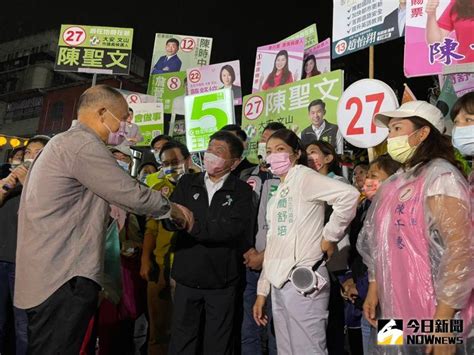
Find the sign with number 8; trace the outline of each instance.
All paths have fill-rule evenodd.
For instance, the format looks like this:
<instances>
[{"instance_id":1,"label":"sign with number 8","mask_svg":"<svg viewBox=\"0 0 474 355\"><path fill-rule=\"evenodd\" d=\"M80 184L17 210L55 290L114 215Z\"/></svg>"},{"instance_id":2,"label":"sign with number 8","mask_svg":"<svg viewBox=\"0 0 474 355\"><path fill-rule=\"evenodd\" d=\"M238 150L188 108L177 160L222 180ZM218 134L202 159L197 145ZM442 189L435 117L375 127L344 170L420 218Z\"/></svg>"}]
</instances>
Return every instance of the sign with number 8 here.
<instances>
[{"instance_id":1,"label":"sign with number 8","mask_svg":"<svg viewBox=\"0 0 474 355\"><path fill-rule=\"evenodd\" d=\"M396 95L388 85L381 81L373 79L364 79L356 82L349 86L344 92L339 102L337 110L338 127L341 133L346 140L353 145L360 148L368 148L373 147L383 142L388 137L388 129L375 126L373 122L373 116L379 112L395 110L398 106L398 101Z\"/></svg>"},{"instance_id":2,"label":"sign with number 8","mask_svg":"<svg viewBox=\"0 0 474 355\"><path fill-rule=\"evenodd\" d=\"M173 76L167 80L167 86L169 90L174 91L179 90L177 89L181 88L181 81L179 77L175 76Z\"/></svg>"}]
</instances>

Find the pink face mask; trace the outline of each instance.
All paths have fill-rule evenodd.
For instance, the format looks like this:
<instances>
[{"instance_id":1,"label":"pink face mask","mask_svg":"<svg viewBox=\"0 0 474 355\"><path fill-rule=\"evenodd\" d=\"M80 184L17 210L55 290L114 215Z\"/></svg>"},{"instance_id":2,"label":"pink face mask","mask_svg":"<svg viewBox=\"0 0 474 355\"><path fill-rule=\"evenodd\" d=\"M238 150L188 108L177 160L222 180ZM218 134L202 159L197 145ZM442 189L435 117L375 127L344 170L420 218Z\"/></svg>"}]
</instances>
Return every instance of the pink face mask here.
<instances>
[{"instance_id":1,"label":"pink face mask","mask_svg":"<svg viewBox=\"0 0 474 355\"><path fill-rule=\"evenodd\" d=\"M206 152L205 151L204 158L204 163L205 169L208 173L210 175L215 175L220 173L224 171L225 164L226 160L212 153Z\"/></svg>"},{"instance_id":2,"label":"pink face mask","mask_svg":"<svg viewBox=\"0 0 474 355\"><path fill-rule=\"evenodd\" d=\"M381 181L377 179L370 179L366 178L362 191L365 193L366 197L370 200L372 200L378 189L381 183Z\"/></svg>"},{"instance_id":3,"label":"pink face mask","mask_svg":"<svg viewBox=\"0 0 474 355\"><path fill-rule=\"evenodd\" d=\"M318 171L322 168L323 164L318 161L319 155L317 154L312 154L308 156L308 166L312 169Z\"/></svg>"},{"instance_id":4,"label":"pink face mask","mask_svg":"<svg viewBox=\"0 0 474 355\"><path fill-rule=\"evenodd\" d=\"M271 165L270 166L270 171L274 174L278 176L281 176L287 174L290 169L292 165L292 164L289 158L289 153L285 152L281 152L279 153L273 153L269 155L266 158L266 162Z\"/></svg>"}]
</instances>

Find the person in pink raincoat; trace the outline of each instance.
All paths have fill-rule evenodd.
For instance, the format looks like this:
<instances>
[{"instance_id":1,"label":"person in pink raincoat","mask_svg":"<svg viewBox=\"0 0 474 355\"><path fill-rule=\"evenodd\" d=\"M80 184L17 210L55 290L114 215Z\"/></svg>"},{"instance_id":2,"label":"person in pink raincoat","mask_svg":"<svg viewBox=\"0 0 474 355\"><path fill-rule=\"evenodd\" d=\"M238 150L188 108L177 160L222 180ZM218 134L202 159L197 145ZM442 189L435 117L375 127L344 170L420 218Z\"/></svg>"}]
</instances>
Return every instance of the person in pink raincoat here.
<instances>
[{"instance_id":1,"label":"person in pink raincoat","mask_svg":"<svg viewBox=\"0 0 474 355\"><path fill-rule=\"evenodd\" d=\"M452 334L442 326L465 313L472 308L472 288L474 280L471 215L468 184L460 169L449 139L443 136L445 130L442 113L435 107L423 101L414 101L403 104L398 110L376 114L373 122L380 127L388 127L389 133L387 144L389 156L403 164L403 168L381 185L374 198L358 240L357 247L368 269L369 279L369 290L364 305L364 315L372 326L376 328L378 319L403 319L405 335L422 334L420 328L416 334L413 327L407 327L410 320L434 319L433 332L435 336L463 336L459 334ZM413 346L405 345L376 347L373 353L392 354L454 354L455 345ZM379 332L377 340L389 343L396 340ZM464 316L464 327L470 325L469 319ZM468 339L464 339L462 347L470 345ZM460 353L471 353L465 347Z\"/></svg>"}]
</instances>

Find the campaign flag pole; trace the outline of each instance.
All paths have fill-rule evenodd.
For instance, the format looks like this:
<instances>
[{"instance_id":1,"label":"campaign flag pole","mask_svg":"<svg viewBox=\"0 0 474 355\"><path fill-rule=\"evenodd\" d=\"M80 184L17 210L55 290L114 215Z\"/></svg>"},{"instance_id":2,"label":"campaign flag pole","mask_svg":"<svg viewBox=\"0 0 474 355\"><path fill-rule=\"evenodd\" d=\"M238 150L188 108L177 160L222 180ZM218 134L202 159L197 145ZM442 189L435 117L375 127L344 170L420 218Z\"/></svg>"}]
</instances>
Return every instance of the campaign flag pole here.
<instances>
[{"instance_id":1,"label":"campaign flag pole","mask_svg":"<svg viewBox=\"0 0 474 355\"><path fill-rule=\"evenodd\" d=\"M369 79L374 79L374 46L370 46L369 49ZM375 159L377 155L376 154L376 147L373 147L368 149L368 154L369 162Z\"/></svg>"},{"instance_id":2,"label":"campaign flag pole","mask_svg":"<svg viewBox=\"0 0 474 355\"><path fill-rule=\"evenodd\" d=\"M97 74L95 73L94 72L92 80L92 84L91 87L94 87L96 84L97 78Z\"/></svg>"},{"instance_id":3,"label":"campaign flag pole","mask_svg":"<svg viewBox=\"0 0 474 355\"><path fill-rule=\"evenodd\" d=\"M374 79L374 46L370 46L369 49L369 79Z\"/></svg>"}]
</instances>

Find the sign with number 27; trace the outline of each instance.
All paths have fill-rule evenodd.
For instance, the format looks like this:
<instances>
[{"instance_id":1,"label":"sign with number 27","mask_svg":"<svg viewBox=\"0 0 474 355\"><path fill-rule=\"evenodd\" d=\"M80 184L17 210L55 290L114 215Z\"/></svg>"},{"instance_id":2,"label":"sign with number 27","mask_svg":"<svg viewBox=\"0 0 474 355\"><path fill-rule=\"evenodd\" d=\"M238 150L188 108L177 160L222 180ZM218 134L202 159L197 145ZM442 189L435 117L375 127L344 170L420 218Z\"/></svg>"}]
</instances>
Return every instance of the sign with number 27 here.
<instances>
[{"instance_id":1,"label":"sign with number 27","mask_svg":"<svg viewBox=\"0 0 474 355\"><path fill-rule=\"evenodd\" d=\"M338 104L337 110L338 126L344 138L353 145L360 148L368 148L373 147L383 142L388 135L388 129L375 126L373 119L374 115L380 112L395 110L398 106L398 101L396 95L388 85L381 81L373 79L364 79L356 82L349 86L344 92Z\"/></svg>"}]
</instances>

